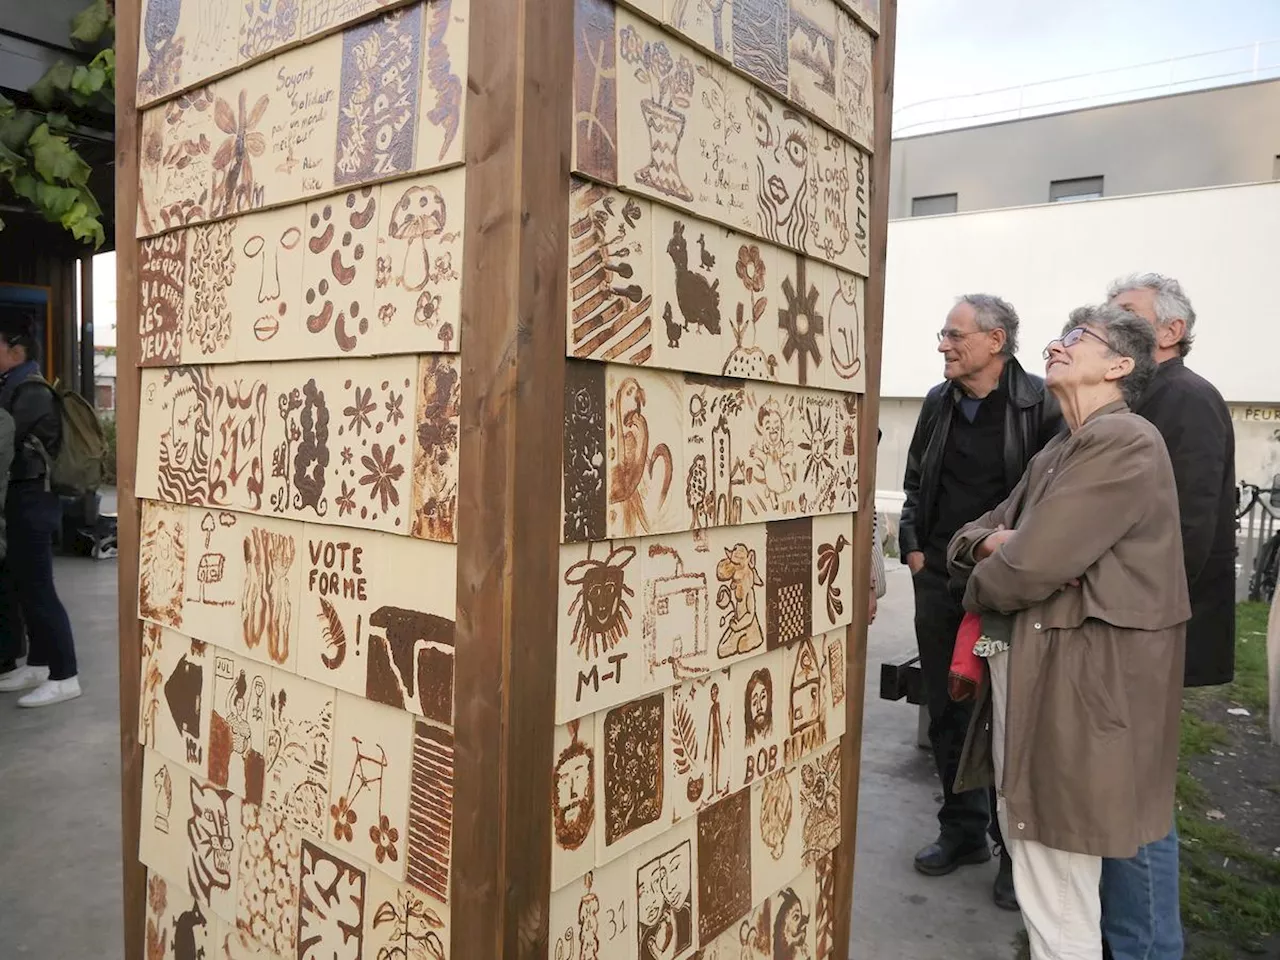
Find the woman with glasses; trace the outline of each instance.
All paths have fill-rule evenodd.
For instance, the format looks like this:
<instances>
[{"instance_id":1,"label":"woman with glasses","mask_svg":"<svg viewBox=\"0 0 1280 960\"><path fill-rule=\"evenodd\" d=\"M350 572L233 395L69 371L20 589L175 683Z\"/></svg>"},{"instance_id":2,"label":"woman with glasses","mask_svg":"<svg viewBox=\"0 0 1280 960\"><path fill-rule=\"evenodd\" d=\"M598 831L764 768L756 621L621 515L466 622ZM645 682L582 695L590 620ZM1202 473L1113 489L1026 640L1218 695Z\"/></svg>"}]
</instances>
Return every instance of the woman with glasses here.
<instances>
[{"instance_id":1,"label":"woman with glasses","mask_svg":"<svg viewBox=\"0 0 1280 960\"><path fill-rule=\"evenodd\" d=\"M1069 431L1056 437L1031 461L1020 483L999 507L961 529L950 544L948 559L953 575L966 582L965 607L983 614L983 631L975 649L988 665L954 789L975 789L994 776L1001 824L1013 858L1014 883L1035 960L1097 960L1102 957L1099 886L1103 857L1133 857L1140 846L1167 835L1175 781L1186 620L1190 619L1174 477L1164 442L1154 426L1128 410L1154 375L1154 336L1150 325L1114 306L1074 310L1062 336L1045 348L1046 384L1061 406Z\"/></svg>"}]
</instances>

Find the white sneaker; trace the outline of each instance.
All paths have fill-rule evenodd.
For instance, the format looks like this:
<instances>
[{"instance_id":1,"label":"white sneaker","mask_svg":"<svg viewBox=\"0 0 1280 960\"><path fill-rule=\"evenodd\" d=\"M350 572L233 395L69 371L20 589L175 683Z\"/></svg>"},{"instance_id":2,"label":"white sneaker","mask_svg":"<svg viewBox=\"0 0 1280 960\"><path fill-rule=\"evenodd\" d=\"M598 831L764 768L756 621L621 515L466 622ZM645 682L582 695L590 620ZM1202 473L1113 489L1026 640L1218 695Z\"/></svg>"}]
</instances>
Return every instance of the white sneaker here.
<instances>
[{"instance_id":1,"label":"white sneaker","mask_svg":"<svg viewBox=\"0 0 1280 960\"><path fill-rule=\"evenodd\" d=\"M17 703L18 707L32 708L52 705L79 697L82 692L77 677L74 676L60 681L47 680L35 690L19 699Z\"/></svg>"},{"instance_id":2,"label":"white sneaker","mask_svg":"<svg viewBox=\"0 0 1280 960\"><path fill-rule=\"evenodd\" d=\"M23 665L0 676L0 692L15 692L27 690L38 687L47 681L49 670L47 666L27 666Z\"/></svg>"}]
</instances>

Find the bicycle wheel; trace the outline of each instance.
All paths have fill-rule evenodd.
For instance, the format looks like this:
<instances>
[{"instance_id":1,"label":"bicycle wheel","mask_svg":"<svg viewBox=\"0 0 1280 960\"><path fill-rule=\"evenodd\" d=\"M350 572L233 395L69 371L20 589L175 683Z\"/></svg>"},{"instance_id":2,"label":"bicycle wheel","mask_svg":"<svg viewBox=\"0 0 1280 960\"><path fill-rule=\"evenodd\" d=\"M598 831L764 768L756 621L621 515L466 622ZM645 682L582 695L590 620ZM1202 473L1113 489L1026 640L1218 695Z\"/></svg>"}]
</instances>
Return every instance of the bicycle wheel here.
<instances>
[{"instance_id":1,"label":"bicycle wheel","mask_svg":"<svg viewBox=\"0 0 1280 960\"><path fill-rule=\"evenodd\" d=\"M1253 573L1250 579L1249 600L1271 603L1274 596L1278 579L1280 579L1280 533L1276 533L1264 544L1257 556Z\"/></svg>"}]
</instances>

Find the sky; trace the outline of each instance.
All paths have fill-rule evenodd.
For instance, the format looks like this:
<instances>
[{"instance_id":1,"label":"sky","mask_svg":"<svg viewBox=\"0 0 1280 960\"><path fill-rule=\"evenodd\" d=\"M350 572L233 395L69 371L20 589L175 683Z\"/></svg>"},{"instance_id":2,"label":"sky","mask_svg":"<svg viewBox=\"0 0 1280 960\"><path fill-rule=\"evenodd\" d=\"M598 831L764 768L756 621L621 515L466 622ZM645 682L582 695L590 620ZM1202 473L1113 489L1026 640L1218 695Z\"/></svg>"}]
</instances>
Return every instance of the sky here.
<instances>
[{"instance_id":1,"label":"sky","mask_svg":"<svg viewBox=\"0 0 1280 960\"><path fill-rule=\"evenodd\" d=\"M1247 81L1254 62L1253 49L1203 56L1196 55L1263 42L1258 57L1264 76L1280 76L1280 0L1064 0L900 0L895 79L895 135L908 135L938 128L927 124L949 118L988 114L977 123L1009 118L1019 99L1016 91L942 102L921 103L1036 83L1022 94L1026 105L1040 105L1095 96L1126 99L1147 94L1124 91L1189 79L1198 86ZM103 254L95 260L96 343L115 345L115 254ZM1134 70L1135 65L1188 57L1192 58Z\"/></svg>"}]
</instances>

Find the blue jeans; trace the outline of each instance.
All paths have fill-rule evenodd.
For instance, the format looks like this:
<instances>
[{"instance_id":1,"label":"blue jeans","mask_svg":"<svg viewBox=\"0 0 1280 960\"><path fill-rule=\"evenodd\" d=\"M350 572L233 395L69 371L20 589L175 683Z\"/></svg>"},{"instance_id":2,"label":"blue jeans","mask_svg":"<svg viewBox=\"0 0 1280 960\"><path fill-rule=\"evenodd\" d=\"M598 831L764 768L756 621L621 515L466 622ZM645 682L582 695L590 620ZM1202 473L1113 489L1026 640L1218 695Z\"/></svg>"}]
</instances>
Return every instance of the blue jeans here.
<instances>
[{"instance_id":1,"label":"blue jeans","mask_svg":"<svg viewBox=\"0 0 1280 960\"><path fill-rule=\"evenodd\" d=\"M1180 921L1178 843L1175 824L1166 837L1146 845L1131 859L1103 859L1101 887L1103 937L1114 960L1180 960L1183 956L1183 935Z\"/></svg>"}]
</instances>

